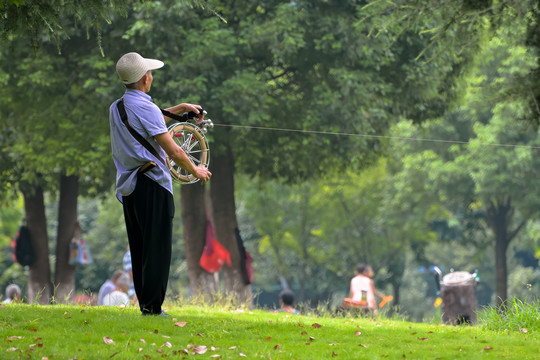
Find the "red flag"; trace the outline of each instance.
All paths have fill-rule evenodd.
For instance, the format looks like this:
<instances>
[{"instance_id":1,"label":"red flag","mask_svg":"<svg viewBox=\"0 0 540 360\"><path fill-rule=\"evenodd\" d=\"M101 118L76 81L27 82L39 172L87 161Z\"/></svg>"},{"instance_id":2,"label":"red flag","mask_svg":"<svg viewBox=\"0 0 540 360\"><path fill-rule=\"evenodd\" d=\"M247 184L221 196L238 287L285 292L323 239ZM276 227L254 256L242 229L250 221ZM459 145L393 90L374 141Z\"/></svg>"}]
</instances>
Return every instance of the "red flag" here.
<instances>
[{"instance_id":1,"label":"red flag","mask_svg":"<svg viewBox=\"0 0 540 360\"><path fill-rule=\"evenodd\" d=\"M211 224L208 220L206 230L206 242L204 250L199 262L201 267L205 270L210 273L214 273L218 271L225 262L230 266L232 265L231 263L230 254L215 238L213 229Z\"/></svg>"}]
</instances>

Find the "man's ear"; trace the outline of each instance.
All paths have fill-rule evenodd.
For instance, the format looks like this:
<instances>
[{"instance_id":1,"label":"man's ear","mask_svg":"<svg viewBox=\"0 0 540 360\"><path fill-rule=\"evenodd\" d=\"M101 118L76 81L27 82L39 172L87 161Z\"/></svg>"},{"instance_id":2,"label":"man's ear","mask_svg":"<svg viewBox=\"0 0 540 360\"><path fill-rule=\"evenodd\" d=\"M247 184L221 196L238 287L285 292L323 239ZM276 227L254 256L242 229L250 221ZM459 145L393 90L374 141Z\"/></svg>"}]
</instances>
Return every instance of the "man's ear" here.
<instances>
[{"instance_id":1,"label":"man's ear","mask_svg":"<svg viewBox=\"0 0 540 360\"><path fill-rule=\"evenodd\" d=\"M146 84L148 80L147 81L148 77L148 73L145 73L141 79L140 81L142 84Z\"/></svg>"}]
</instances>

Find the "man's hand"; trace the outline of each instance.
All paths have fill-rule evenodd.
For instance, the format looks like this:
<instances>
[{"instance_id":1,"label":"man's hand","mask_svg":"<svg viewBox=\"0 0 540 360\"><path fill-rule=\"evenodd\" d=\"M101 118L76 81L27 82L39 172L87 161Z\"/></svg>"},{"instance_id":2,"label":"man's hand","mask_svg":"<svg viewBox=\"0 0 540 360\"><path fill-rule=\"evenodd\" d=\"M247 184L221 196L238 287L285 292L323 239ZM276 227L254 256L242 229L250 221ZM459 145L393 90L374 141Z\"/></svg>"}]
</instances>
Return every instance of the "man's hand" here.
<instances>
[{"instance_id":1,"label":"man's hand","mask_svg":"<svg viewBox=\"0 0 540 360\"><path fill-rule=\"evenodd\" d=\"M201 110L202 108L200 105L187 103L182 103L166 109L164 109L175 114L179 114L189 112L193 112L197 114L197 124L200 124L204 119L204 115Z\"/></svg>"},{"instance_id":2,"label":"man's hand","mask_svg":"<svg viewBox=\"0 0 540 360\"><path fill-rule=\"evenodd\" d=\"M184 104L186 108L186 112L190 112L191 111L196 113L197 115L197 124L200 124L204 119L204 113L201 111L202 109L201 105L187 104L188 103Z\"/></svg>"},{"instance_id":3,"label":"man's hand","mask_svg":"<svg viewBox=\"0 0 540 360\"><path fill-rule=\"evenodd\" d=\"M201 165L195 167L195 171L196 172L192 173L196 178L200 179L202 184L204 184L208 181L209 181L212 175L212 173L205 167Z\"/></svg>"}]
</instances>

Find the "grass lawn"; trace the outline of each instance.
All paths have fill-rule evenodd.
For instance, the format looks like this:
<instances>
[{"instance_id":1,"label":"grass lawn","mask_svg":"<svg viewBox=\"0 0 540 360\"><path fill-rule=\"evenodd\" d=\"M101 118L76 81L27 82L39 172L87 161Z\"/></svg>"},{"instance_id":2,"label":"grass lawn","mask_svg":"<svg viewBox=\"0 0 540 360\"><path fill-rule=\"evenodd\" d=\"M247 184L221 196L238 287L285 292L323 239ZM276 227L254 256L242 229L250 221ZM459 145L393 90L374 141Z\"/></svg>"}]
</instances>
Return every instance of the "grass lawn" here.
<instances>
[{"instance_id":1,"label":"grass lawn","mask_svg":"<svg viewBox=\"0 0 540 360\"><path fill-rule=\"evenodd\" d=\"M399 320L337 317L296 316L257 310L235 310L206 306L166 306L171 318L148 316L144 317L134 308L89 307L66 305L47 305L10 304L0 306L0 332L1 338L0 359L159 359L163 358L224 359L453 359L540 359L540 339L538 329L490 330L483 326L465 326L459 327L437 324L412 323Z\"/></svg>"}]
</instances>

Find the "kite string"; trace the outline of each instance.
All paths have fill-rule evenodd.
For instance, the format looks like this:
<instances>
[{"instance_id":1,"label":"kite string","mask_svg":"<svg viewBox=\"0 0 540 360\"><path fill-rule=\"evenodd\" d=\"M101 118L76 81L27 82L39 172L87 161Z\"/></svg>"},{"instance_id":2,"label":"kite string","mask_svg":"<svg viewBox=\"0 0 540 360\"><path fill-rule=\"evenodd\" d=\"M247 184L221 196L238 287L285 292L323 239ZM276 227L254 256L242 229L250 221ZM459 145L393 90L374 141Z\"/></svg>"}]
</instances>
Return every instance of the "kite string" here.
<instances>
[{"instance_id":1,"label":"kite string","mask_svg":"<svg viewBox=\"0 0 540 360\"><path fill-rule=\"evenodd\" d=\"M230 127L272 131L293 132L310 134L329 135L335 135L356 137L377 138L381 138L393 140L403 140L408 141L429 142L444 143L457 144L469 144L469 142L467 141L436 139L417 138L396 136L382 135L360 134L355 133L333 132L311 130L307 130L283 128L253 126L226 124L218 124L214 123L215 126ZM513 144L487 143L479 143L479 145L487 146L500 147L525 148L536 149L540 149L540 146L529 145Z\"/></svg>"}]
</instances>

